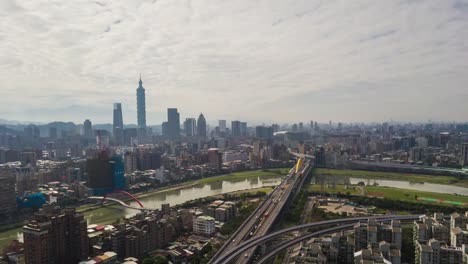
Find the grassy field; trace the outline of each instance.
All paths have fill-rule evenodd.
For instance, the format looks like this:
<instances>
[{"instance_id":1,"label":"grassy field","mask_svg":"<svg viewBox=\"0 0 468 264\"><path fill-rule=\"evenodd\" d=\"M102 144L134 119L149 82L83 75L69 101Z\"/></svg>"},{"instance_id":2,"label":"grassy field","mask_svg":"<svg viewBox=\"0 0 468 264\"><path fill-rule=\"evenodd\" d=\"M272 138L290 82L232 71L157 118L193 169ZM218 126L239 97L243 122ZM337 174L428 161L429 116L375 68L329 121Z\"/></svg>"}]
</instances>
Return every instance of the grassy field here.
<instances>
[{"instance_id":1,"label":"grassy field","mask_svg":"<svg viewBox=\"0 0 468 264\"><path fill-rule=\"evenodd\" d=\"M224 180L237 180L256 177L261 177L282 176L286 176L286 175L290 169L291 168L280 168L282 169L277 169L261 170L251 171L239 172L220 176L210 177L190 182L188 183L197 184L204 184L221 181Z\"/></svg>"},{"instance_id":2,"label":"grassy field","mask_svg":"<svg viewBox=\"0 0 468 264\"><path fill-rule=\"evenodd\" d=\"M366 195L370 195L374 194L383 195L384 198L398 200L402 201L419 202L423 202L415 199L416 195L418 197L423 197L436 199L453 201L457 202L468 203L468 196L461 196L450 194L437 193L421 191L393 188L389 187L377 186L365 186ZM441 205L454 206L447 204L441 203Z\"/></svg>"},{"instance_id":3,"label":"grassy field","mask_svg":"<svg viewBox=\"0 0 468 264\"><path fill-rule=\"evenodd\" d=\"M353 177L364 178L379 179L400 180L413 182L418 183L424 183L424 182L437 184L441 184L456 185L464 187L468 187L468 180L464 179L459 179L455 177L451 176L440 176L417 174L400 173L384 172L366 171L354 170L343 170L331 169L317 168L312 173L319 175L331 175Z\"/></svg>"},{"instance_id":4,"label":"grassy field","mask_svg":"<svg viewBox=\"0 0 468 264\"><path fill-rule=\"evenodd\" d=\"M445 200L464 203L468 203L468 196L461 196L450 194L446 194L429 192L412 190L380 186L364 186L365 195L370 196L384 198L393 200L413 202L416 203L421 203L438 204L446 206L454 206L454 205L443 203L435 203L418 200L416 200L416 197L422 197L435 199L440 200ZM325 187L324 190L325 193L333 194L340 193L345 194L348 192L352 195L363 195L358 187L354 186L354 188L346 189L344 185L336 185L335 189ZM321 192L321 185L310 185L305 187L305 191L306 190L317 192Z\"/></svg>"},{"instance_id":5,"label":"grassy field","mask_svg":"<svg viewBox=\"0 0 468 264\"><path fill-rule=\"evenodd\" d=\"M351 196L352 195L358 195L361 193L358 187L355 187L353 186L347 189L346 189L344 185L336 185L335 189L327 188L325 186L324 191L326 193L330 193L334 194L339 193L345 194L349 192ZM319 185L309 185L304 187L306 188L302 188L309 191L317 192L321 192L321 186Z\"/></svg>"}]
</instances>

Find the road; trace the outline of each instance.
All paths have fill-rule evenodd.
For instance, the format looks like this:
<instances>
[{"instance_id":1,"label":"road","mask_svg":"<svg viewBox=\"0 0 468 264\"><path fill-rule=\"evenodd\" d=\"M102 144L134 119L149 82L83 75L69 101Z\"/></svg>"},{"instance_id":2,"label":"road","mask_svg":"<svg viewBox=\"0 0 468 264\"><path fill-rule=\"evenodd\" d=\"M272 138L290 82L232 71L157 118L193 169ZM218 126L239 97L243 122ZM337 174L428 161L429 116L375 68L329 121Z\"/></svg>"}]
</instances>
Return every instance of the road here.
<instances>
[{"instance_id":1,"label":"road","mask_svg":"<svg viewBox=\"0 0 468 264\"><path fill-rule=\"evenodd\" d=\"M252 238L264 236L270 229L276 219L291 196L295 194L301 188L305 178L312 167L311 163L303 158L298 161L295 167L290 170L288 174L283 180L267 197L259 206L229 239L212 259L210 263L233 249L243 242ZM256 246L244 252L243 257L238 258L236 263L249 263L256 250Z\"/></svg>"},{"instance_id":2,"label":"road","mask_svg":"<svg viewBox=\"0 0 468 264\"><path fill-rule=\"evenodd\" d=\"M307 223L307 217L311 212L315 205L315 201L312 197L308 197L307 203L305 204L304 209L301 215L300 222L300 224L304 224ZM291 247L285 254L283 260L283 264L290 263L291 251L295 251L296 247ZM293 238L299 237L303 235L305 231L304 230L301 230L292 232Z\"/></svg>"}]
</instances>

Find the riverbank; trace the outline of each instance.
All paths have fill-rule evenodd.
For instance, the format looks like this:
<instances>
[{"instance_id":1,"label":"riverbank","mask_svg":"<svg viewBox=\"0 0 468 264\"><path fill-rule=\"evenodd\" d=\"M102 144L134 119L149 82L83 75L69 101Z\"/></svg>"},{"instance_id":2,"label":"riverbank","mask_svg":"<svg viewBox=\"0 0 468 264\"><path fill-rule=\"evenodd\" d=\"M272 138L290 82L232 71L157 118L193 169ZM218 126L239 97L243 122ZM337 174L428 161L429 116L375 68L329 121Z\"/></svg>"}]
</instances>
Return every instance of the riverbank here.
<instances>
[{"instance_id":1,"label":"riverbank","mask_svg":"<svg viewBox=\"0 0 468 264\"><path fill-rule=\"evenodd\" d=\"M182 192L186 189L199 186L210 185L215 185L223 183L224 181L233 182L248 180L255 181L256 179L269 178L278 178L286 175L290 168L285 168L281 169L272 169L266 170L248 171L224 175L210 177L186 182L157 189L147 192L135 194L135 196L139 199L151 198L152 196L163 195L170 195L178 192ZM104 208L99 205L89 204L78 207L77 211L84 213L86 218L90 224L110 224L125 215L126 210L132 210L124 208L119 205L106 205ZM0 250L12 240L17 238L18 234L22 231L21 225L12 225L12 229L5 229L0 232ZM261 187L257 187L241 190L237 190L233 192L227 192L228 194L235 195L239 195L243 193L254 193L260 191L267 192L272 189L269 187L263 186ZM176 203L169 201L171 205L180 204L181 202ZM222 197L221 193L216 195ZM207 196L215 196L215 195L208 195Z\"/></svg>"},{"instance_id":2,"label":"riverbank","mask_svg":"<svg viewBox=\"0 0 468 264\"><path fill-rule=\"evenodd\" d=\"M439 184L454 185L468 188L468 179L461 179L451 176L440 176L417 174L400 173L386 172L364 171L358 170L341 170L335 169L315 168L312 173L316 175L327 175L343 177L350 177L372 179L380 179L395 180L408 181L414 183L430 183Z\"/></svg>"},{"instance_id":3,"label":"riverbank","mask_svg":"<svg viewBox=\"0 0 468 264\"><path fill-rule=\"evenodd\" d=\"M321 185L309 185L304 188L305 190L317 193L338 194L342 194L358 196L366 196L399 201L403 201L415 203L434 204L453 207L454 206L464 208L468 207L463 204L468 204L468 197L457 195L412 190L380 186L352 186L346 189L344 185L336 185L335 188L329 188L325 185L322 191ZM446 203L442 201L451 201L456 203ZM430 198L427 200L419 200L422 198Z\"/></svg>"}]
</instances>

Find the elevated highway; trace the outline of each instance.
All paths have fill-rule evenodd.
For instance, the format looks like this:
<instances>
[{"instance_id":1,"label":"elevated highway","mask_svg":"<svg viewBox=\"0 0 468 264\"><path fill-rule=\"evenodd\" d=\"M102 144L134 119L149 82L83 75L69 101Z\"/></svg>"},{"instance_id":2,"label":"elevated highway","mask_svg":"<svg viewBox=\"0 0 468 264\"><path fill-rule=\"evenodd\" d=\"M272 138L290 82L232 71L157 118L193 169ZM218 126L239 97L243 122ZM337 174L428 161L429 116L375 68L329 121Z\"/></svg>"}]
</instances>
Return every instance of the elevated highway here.
<instances>
[{"instance_id":1,"label":"elevated highway","mask_svg":"<svg viewBox=\"0 0 468 264\"><path fill-rule=\"evenodd\" d=\"M295 244L319 235L348 229L360 221L367 221L370 219L376 219L376 221L385 221L394 220L411 221L419 219L422 215L382 215L384 216L370 217L365 217L347 218L324 221L309 223L288 228L278 231L259 237L248 240L233 248L230 251L215 259L210 263L215 264L227 264L235 261L238 257L242 258L242 255L250 249L256 247L285 234L303 229L322 227L333 225L339 225L339 226L326 229L313 233L303 235L290 241L288 241L282 244L277 248L272 250L263 258L259 261L262 263L283 250Z\"/></svg>"},{"instance_id":2,"label":"elevated highway","mask_svg":"<svg viewBox=\"0 0 468 264\"><path fill-rule=\"evenodd\" d=\"M245 241L255 238L265 236L273 225L275 221L282 211L293 198L293 197L301 188L305 180L313 165L310 160L303 156L298 156L297 164L293 167L282 181L266 198L256 209L243 223L226 242L210 261L210 263L217 263L216 259L222 259L226 253L231 251ZM236 263L248 263L250 259L255 253L256 247L246 249L243 256L237 259Z\"/></svg>"}]
</instances>

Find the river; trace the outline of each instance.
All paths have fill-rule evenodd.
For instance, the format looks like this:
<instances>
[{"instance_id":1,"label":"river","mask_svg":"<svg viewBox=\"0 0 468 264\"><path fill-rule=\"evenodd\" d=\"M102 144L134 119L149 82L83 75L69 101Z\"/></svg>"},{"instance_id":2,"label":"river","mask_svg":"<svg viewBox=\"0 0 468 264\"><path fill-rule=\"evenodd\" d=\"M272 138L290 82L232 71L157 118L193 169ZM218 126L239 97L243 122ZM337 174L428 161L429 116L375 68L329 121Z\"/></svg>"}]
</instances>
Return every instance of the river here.
<instances>
[{"instance_id":1,"label":"river","mask_svg":"<svg viewBox=\"0 0 468 264\"><path fill-rule=\"evenodd\" d=\"M353 177L349 177L350 183L352 184L356 184L363 181L367 185L372 185L377 184L378 186L382 186L396 188L413 190L430 192L439 193L452 194L456 193L456 194L468 196L468 188L463 187L459 186L439 184L429 183L415 183L407 181L396 180L380 179L363 178ZM344 177L339 176L335 178L337 184L344 184ZM311 182L316 184L316 178L314 175Z\"/></svg>"},{"instance_id":2,"label":"river","mask_svg":"<svg viewBox=\"0 0 468 264\"><path fill-rule=\"evenodd\" d=\"M243 190L259 188L269 186L275 186L280 183L282 175L280 176L265 176L243 179L237 179L218 181L210 183L172 189L150 193L142 195L139 199L146 208L156 209L161 208L161 204L168 203L172 205L182 204L187 201L205 197ZM88 224L109 224L120 218L133 216L140 211L116 205L102 207L83 212ZM0 233L0 247L12 240L17 238L22 240L21 228L18 228ZM132 200L131 205L138 207L137 203Z\"/></svg>"}]
</instances>

